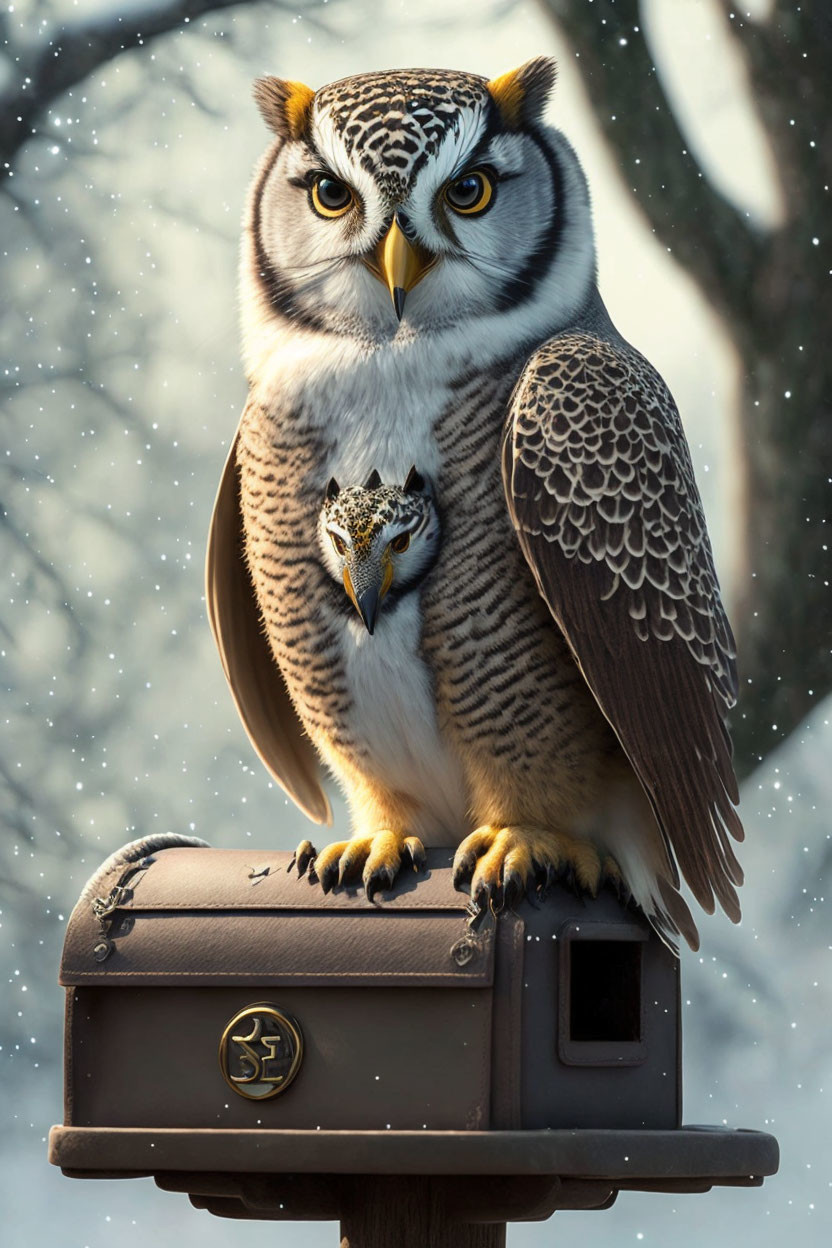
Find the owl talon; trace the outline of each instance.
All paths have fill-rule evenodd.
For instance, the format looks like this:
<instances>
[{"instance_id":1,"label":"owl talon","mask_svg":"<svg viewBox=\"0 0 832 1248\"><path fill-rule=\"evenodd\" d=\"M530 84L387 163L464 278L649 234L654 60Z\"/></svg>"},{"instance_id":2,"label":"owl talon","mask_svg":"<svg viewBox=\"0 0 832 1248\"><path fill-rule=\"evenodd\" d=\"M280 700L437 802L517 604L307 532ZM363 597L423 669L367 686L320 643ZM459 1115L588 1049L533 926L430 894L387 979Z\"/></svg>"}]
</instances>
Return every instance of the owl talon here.
<instances>
[{"instance_id":1,"label":"owl talon","mask_svg":"<svg viewBox=\"0 0 832 1248\"><path fill-rule=\"evenodd\" d=\"M561 873L560 879L561 883L572 893L577 897L580 893L577 883L574 867L570 865Z\"/></svg>"},{"instance_id":2,"label":"owl talon","mask_svg":"<svg viewBox=\"0 0 832 1248\"><path fill-rule=\"evenodd\" d=\"M389 890L393 887L396 872L389 868L377 868L371 871L365 870L363 880L367 900L372 902L377 892Z\"/></svg>"},{"instance_id":3,"label":"owl talon","mask_svg":"<svg viewBox=\"0 0 832 1248\"><path fill-rule=\"evenodd\" d=\"M417 837L406 837L404 845L405 851L410 859L414 872L419 872L424 871L426 864L426 852L422 843Z\"/></svg>"},{"instance_id":4,"label":"owl talon","mask_svg":"<svg viewBox=\"0 0 832 1248\"><path fill-rule=\"evenodd\" d=\"M539 902L545 898L553 884L559 882L584 900L587 894L595 896L602 881L620 874L611 858L602 862L593 844L552 830L515 825L511 826L484 825L469 835L458 848L454 862L454 883L457 888L469 880L471 897L478 910L489 908L495 913L518 902L526 891Z\"/></svg>"},{"instance_id":5,"label":"owl talon","mask_svg":"<svg viewBox=\"0 0 832 1248\"><path fill-rule=\"evenodd\" d=\"M322 891L326 894L330 891L338 880L338 869L336 864L332 863L324 867L318 876Z\"/></svg>"},{"instance_id":6,"label":"owl talon","mask_svg":"<svg viewBox=\"0 0 832 1248\"><path fill-rule=\"evenodd\" d=\"M504 884L504 900L505 908L512 909L522 898L526 890L525 882L517 870L512 870L505 875Z\"/></svg>"},{"instance_id":7,"label":"owl talon","mask_svg":"<svg viewBox=\"0 0 832 1248\"><path fill-rule=\"evenodd\" d=\"M427 855L419 838L384 829L373 835L355 837L348 841L331 843L311 859L310 877L313 869L324 893L330 892L334 887L348 884L360 874L368 900L372 901L377 892L391 889L403 864L408 861L416 871L424 870ZM304 843L298 850L299 862L301 849L308 843Z\"/></svg>"},{"instance_id":8,"label":"owl talon","mask_svg":"<svg viewBox=\"0 0 832 1248\"><path fill-rule=\"evenodd\" d=\"M455 859L453 873L453 884L455 889L459 891L463 884L470 882L473 871L476 864L476 855L472 853L468 853L462 858Z\"/></svg>"},{"instance_id":9,"label":"owl talon","mask_svg":"<svg viewBox=\"0 0 832 1248\"><path fill-rule=\"evenodd\" d=\"M302 877L315 859L317 851L311 841L305 839L299 843L287 868L287 873L297 866L298 879Z\"/></svg>"}]
</instances>

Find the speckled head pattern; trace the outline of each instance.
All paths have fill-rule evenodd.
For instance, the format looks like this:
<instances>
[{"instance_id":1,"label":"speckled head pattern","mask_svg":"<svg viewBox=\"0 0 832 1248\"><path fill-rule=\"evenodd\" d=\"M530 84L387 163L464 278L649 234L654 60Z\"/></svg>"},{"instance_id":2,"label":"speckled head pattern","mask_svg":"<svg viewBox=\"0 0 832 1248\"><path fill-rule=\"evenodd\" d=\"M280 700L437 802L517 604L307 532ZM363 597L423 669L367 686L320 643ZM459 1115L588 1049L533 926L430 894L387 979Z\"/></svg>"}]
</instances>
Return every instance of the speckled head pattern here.
<instances>
[{"instance_id":1,"label":"speckled head pattern","mask_svg":"<svg viewBox=\"0 0 832 1248\"><path fill-rule=\"evenodd\" d=\"M392 591L394 597L417 586L436 559L440 538L439 520L430 488L419 474L412 470L405 485L384 485L375 471L365 485L340 488L334 480L330 482L320 516L319 535L324 558L332 576L347 587L348 595L359 597L371 585L380 588L382 598Z\"/></svg>"},{"instance_id":2,"label":"speckled head pattern","mask_svg":"<svg viewBox=\"0 0 832 1248\"><path fill-rule=\"evenodd\" d=\"M325 86L316 93L315 106L318 117L329 117L348 154L357 157L362 165L394 199L404 197L419 171L430 158L436 155L446 134L459 129L465 115L494 108L485 78L473 74L448 70L426 70L411 69L361 74Z\"/></svg>"}]
</instances>

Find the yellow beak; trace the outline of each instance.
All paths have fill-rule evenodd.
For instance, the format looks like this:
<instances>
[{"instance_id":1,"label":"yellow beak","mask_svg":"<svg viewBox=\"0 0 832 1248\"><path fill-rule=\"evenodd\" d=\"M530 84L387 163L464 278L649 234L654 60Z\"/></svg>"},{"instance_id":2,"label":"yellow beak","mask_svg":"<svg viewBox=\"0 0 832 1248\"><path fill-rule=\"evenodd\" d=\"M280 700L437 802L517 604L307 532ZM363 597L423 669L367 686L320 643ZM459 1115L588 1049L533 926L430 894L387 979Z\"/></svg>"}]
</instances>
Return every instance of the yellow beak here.
<instances>
[{"instance_id":1,"label":"yellow beak","mask_svg":"<svg viewBox=\"0 0 832 1248\"><path fill-rule=\"evenodd\" d=\"M393 222L377 246L372 257L366 260L368 268L388 287L398 319L402 317L406 295L424 276L438 258L417 244L412 244L405 235L395 215Z\"/></svg>"}]
</instances>

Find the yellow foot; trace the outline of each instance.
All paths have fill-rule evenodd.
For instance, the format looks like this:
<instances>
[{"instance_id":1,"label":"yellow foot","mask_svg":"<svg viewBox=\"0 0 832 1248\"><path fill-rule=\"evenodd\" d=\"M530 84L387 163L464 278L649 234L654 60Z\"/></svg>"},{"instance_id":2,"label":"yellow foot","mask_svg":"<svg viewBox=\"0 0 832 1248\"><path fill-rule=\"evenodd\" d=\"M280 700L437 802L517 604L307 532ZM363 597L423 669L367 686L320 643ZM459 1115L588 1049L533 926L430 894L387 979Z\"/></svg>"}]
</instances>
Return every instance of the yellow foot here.
<instances>
[{"instance_id":1,"label":"yellow foot","mask_svg":"<svg viewBox=\"0 0 832 1248\"><path fill-rule=\"evenodd\" d=\"M425 867L426 856L422 842L416 837L384 829L367 836L355 836L351 840L331 843L318 854L309 840L301 842L289 867L297 865L299 877L309 870L310 878L316 875L324 892L353 878L360 872L368 900L379 890L391 888L404 860L410 863L416 872Z\"/></svg>"},{"instance_id":2,"label":"yellow foot","mask_svg":"<svg viewBox=\"0 0 832 1248\"><path fill-rule=\"evenodd\" d=\"M580 892L596 895L601 884L608 880L617 888L621 882L620 870L612 857L601 858L593 845L564 834L536 827L484 825L473 832L460 845L454 858L454 885L458 888L469 880L472 901L480 912L516 903L527 889L535 888L541 897L555 881L561 880Z\"/></svg>"}]
</instances>

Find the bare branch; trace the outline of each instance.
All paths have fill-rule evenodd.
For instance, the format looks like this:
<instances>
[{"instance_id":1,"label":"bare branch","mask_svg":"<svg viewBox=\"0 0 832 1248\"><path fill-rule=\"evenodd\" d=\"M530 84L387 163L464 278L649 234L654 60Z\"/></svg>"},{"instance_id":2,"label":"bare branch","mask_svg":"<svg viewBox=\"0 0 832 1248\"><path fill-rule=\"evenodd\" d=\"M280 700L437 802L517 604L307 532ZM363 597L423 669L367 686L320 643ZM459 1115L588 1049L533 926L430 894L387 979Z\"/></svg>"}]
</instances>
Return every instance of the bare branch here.
<instances>
[{"instance_id":1,"label":"bare branch","mask_svg":"<svg viewBox=\"0 0 832 1248\"><path fill-rule=\"evenodd\" d=\"M21 532L6 509L1 509L0 514L0 527L15 546L22 551L32 566L34 572L39 574L51 587L64 617L67 621L75 638L76 644L80 651L86 647L87 637L72 607L70 590L53 565L49 562L36 550L26 534Z\"/></svg>"},{"instance_id":2,"label":"bare branch","mask_svg":"<svg viewBox=\"0 0 832 1248\"><path fill-rule=\"evenodd\" d=\"M121 14L100 15L81 21L65 21L51 28L45 28L40 36L17 53L15 78L0 95L0 158L7 168L18 150L37 130L38 121L56 99L101 66L128 50L148 44L152 40L211 12L251 3L251 0L167 0L152 7L138 6Z\"/></svg>"},{"instance_id":3,"label":"bare branch","mask_svg":"<svg viewBox=\"0 0 832 1248\"><path fill-rule=\"evenodd\" d=\"M30 825L32 816L37 815L45 818L54 825L61 826L62 818L51 802L45 800L43 795L40 791L36 799L32 791L15 778L5 760L0 755L0 796L4 796L12 800L2 802L2 818L7 827L16 829L29 843L33 842L34 836Z\"/></svg>"},{"instance_id":4,"label":"bare branch","mask_svg":"<svg viewBox=\"0 0 832 1248\"><path fill-rule=\"evenodd\" d=\"M785 200L796 219L798 213L815 234L828 218L828 186L832 177L832 78L827 69L832 51L832 9L826 5L795 5L778 0L769 19L759 24L743 17L727 0L721 0L725 25L744 56L757 112L764 125L775 157L775 164Z\"/></svg>"},{"instance_id":5,"label":"bare branch","mask_svg":"<svg viewBox=\"0 0 832 1248\"><path fill-rule=\"evenodd\" d=\"M747 309L749 295L748 273L757 266L764 244L741 214L711 185L691 150L668 102L641 23L638 0L596 0L591 6L583 0L541 0L542 6L577 50L576 61L604 135L618 161L619 170L657 237L686 269L692 271L716 307L732 316Z\"/></svg>"}]
</instances>

